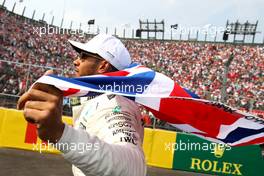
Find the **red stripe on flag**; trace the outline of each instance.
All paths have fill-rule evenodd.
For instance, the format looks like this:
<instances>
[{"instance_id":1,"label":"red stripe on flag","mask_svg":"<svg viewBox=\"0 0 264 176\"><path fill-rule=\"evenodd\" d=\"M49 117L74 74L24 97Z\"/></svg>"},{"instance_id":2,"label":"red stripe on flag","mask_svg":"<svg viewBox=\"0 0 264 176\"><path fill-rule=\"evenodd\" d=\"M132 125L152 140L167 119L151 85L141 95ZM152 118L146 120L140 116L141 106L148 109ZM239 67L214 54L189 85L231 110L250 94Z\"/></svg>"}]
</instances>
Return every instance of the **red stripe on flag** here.
<instances>
[{"instance_id":1,"label":"red stripe on flag","mask_svg":"<svg viewBox=\"0 0 264 176\"><path fill-rule=\"evenodd\" d=\"M76 93L80 91L79 89L70 88L66 91L63 91L63 96L68 96Z\"/></svg>"},{"instance_id":2,"label":"red stripe on flag","mask_svg":"<svg viewBox=\"0 0 264 176\"><path fill-rule=\"evenodd\" d=\"M183 124L183 122L178 119L180 118L175 118L172 116L170 116L161 112L162 111L157 111L150 108L146 106L144 106L146 109L153 113L154 116L164 121L165 121L175 124Z\"/></svg>"},{"instance_id":3,"label":"red stripe on flag","mask_svg":"<svg viewBox=\"0 0 264 176\"><path fill-rule=\"evenodd\" d=\"M233 123L241 117L241 115L234 112L233 113L227 112L221 108L199 101L187 99L162 98L160 104L160 112L167 116L165 120L172 123L178 122L182 122L184 124L188 124L199 130L204 132L208 134L214 138L218 135L219 131L220 125L229 125ZM163 116L157 118L159 118L163 120ZM168 120L168 116L170 119Z\"/></svg>"},{"instance_id":4,"label":"red stripe on flag","mask_svg":"<svg viewBox=\"0 0 264 176\"><path fill-rule=\"evenodd\" d=\"M148 68L145 66L141 65L136 68Z\"/></svg>"},{"instance_id":5,"label":"red stripe on flag","mask_svg":"<svg viewBox=\"0 0 264 176\"><path fill-rule=\"evenodd\" d=\"M103 75L108 76L126 76L130 73L126 71L117 71L115 72L104 73Z\"/></svg>"},{"instance_id":6,"label":"red stripe on flag","mask_svg":"<svg viewBox=\"0 0 264 176\"><path fill-rule=\"evenodd\" d=\"M186 97L191 97L185 90L176 83L174 83L174 87L172 93L171 91L170 96Z\"/></svg>"},{"instance_id":7,"label":"red stripe on flag","mask_svg":"<svg viewBox=\"0 0 264 176\"><path fill-rule=\"evenodd\" d=\"M35 124L29 123L27 123L26 133L25 136L25 142L24 140L25 143L34 144L32 143L36 144L37 142L37 131L36 133L37 128Z\"/></svg>"}]
</instances>

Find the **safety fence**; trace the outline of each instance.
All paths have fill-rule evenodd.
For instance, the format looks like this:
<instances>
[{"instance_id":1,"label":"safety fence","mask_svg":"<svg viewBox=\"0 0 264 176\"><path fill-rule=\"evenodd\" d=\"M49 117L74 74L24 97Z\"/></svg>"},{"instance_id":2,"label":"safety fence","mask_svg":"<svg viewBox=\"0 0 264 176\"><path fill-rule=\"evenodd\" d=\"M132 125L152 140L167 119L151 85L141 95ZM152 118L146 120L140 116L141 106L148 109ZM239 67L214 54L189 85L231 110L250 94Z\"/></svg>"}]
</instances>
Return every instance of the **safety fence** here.
<instances>
[{"instance_id":1,"label":"safety fence","mask_svg":"<svg viewBox=\"0 0 264 176\"><path fill-rule=\"evenodd\" d=\"M261 154L261 148L257 146L232 147L213 143L189 134L182 133L158 129L145 128L145 131L143 147L146 159L148 165L169 169L203 173L217 175L230 175L261 176L264 172L264 160ZM6 147L30 150L42 153L42 152L59 153L58 151L51 147L46 143L42 141L37 137L35 125L26 122L21 111L10 109L0 108L0 147ZM71 125L72 123L72 118L63 116L63 121Z\"/></svg>"}]
</instances>

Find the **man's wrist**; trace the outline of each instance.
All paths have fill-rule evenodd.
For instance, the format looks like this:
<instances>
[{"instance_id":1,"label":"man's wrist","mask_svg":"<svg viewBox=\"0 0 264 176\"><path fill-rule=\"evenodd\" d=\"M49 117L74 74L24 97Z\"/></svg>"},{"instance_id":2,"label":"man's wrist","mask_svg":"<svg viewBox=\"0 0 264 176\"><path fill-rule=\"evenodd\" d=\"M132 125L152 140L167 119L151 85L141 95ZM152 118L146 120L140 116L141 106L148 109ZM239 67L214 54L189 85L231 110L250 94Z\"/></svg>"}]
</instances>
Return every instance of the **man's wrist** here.
<instances>
[{"instance_id":1,"label":"man's wrist","mask_svg":"<svg viewBox=\"0 0 264 176\"><path fill-rule=\"evenodd\" d=\"M51 138L53 138L51 142L56 143L59 141L63 134L64 129L65 127L65 125L62 121L57 127L56 132L55 132L53 137Z\"/></svg>"},{"instance_id":2,"label":"man's wrist","mask_svg":"<svg viewBox=\"0 0 264 176\"><path fill-rule=\"evenodd\" d=\"M43 126L45 125L37 124L38 134L39 138L45 141L48 141L55 144L56 143L59 141L62 136L65 126L66 125L62 122L59 122L58 124L47 127Z\"/></svg>"}]
</instances>

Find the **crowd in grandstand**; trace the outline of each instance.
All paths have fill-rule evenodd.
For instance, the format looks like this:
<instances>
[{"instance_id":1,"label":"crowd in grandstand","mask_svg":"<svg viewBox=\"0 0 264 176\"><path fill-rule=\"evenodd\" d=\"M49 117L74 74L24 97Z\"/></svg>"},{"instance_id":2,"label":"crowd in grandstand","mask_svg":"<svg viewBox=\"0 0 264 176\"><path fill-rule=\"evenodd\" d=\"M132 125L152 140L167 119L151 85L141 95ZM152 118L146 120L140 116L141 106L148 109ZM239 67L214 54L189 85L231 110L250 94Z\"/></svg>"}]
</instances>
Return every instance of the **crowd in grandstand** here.
<instances>
[{"instance_id":1,"label":"crowd in grandstand","mask_svg":"<svg viewBox=\"0 0 264 176\"><path fill-rule=\"evenodd\" d=\"M185 42L165 41L155 40L151 41L143 40L131 40L124 40L124 41L130 52L133 59L138 62L165 74L172 78L182 86L190 89L203 98L219 101L221 100L221 92L224 69L224 66L232 53L235 55L229 69L227 86L226 90L227 94L227 104L234 107L249 109L264 109L264 81L263 77L264 65L264 47L254 45L229 45L213 43ZM44 25L44 24L16 15L2 9L0 9L0 61L0 89L0 93L19 95L49 68L52 67L56 68L60 74L67 76L72 75L74 71L72 61L76 54L66 41L69 39L84 41L89 38L83 36L64 34L50 34L41 36L36 32L36 28Z\"/></svg>"},{"instance_id":2,"label":"crowd in grandstand","mask_svg":"<svg viewBox=\"0 0 264 176\"><path fill-rule=\"evenodd\" d=\"M130 52L135 60L159 71L169 76L184 87L189 88L202 97L208 99L219 101L221 100L221 91L224 69L225 64L233 52L234 58L229 69L227 86L226 90L227 94L227 103L233 107L243 107L250 110L251 105L258 109L263 109L263 104L264 94L263 90L264 51L264 46L254 46L236 45L236 46L221 44L200 43L182 42L176 42L150 41L152 42L129 40L127 43Z\"/></svg>"}]
</instances>

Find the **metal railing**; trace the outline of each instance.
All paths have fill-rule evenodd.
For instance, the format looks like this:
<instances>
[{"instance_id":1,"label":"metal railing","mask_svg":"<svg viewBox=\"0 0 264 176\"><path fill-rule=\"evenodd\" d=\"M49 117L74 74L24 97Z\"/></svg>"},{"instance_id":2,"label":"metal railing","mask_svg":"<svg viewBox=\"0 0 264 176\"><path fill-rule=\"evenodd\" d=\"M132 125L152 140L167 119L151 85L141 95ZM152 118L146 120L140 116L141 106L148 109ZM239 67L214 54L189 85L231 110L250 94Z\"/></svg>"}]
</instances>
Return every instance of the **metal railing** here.
<instances>
[{"instance_id":1,"label":"metal railing","mask_svg":"<svg viewBox=\"0 0 264 176\"><path fill-rule=\"evenodd\" d=\"M30 87L38 78L44 74L46 70L56 70L57 73L62 76L64 75L64 70L52 67L47 66L43 66L31 64L20 63L11 61L1 60L0 61L0 66L2 67L0 70L0 107L12 108L16 108L16 105L19 98L23 93L27 91ZM64 98L63 110L63 114L66 115L71 116L72 114L70 104L70 102L68 98Z\"/></svg>"}]
</instances>

